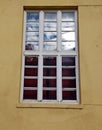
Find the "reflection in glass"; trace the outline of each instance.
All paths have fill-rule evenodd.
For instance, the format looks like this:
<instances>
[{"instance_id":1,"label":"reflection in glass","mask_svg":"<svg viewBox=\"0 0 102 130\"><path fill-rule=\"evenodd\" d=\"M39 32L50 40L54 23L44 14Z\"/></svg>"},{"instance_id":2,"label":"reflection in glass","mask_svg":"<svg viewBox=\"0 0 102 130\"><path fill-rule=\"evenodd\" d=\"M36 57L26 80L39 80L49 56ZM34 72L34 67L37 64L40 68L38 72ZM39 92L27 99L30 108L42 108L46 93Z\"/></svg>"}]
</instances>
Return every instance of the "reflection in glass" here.
<instances>
[{"instance_id":1,"label":"reflection in glass","mask_svg":"<svg viewBox=\"0 0 102 130\"><path fill-rule=\"evenodd\" d=\"M25 56L25 65L30 66L38 66L38 57L34 56Z\"/></svg>"},{"instance_id":2,"label":"reflection in glass","mask_svg":"<svg viewBox=\"0 0 102 130\"><path fill-rule=\"evenodd\" d=\"M44 42L43 48L45 49L43 50L48 50L53 51L51 50L56 50L57 48L56 42Z\"/></svg>"},{"instance_id":3,"label":"reflection in glass","mask_svg":"<svg viewBox=\"0 0 102 130\"><path fill-rule=\"evenodd\" d=\"M62 68L62 76L65 77L71 76L75 76L75 68L69 68L71 69L67 68Z\"/></svg>"},{"instance_id":4,"label":"reflection in glass","mask_svg":"<svg viewBox=\"0 0 102 130\"><path fill-rule=\"evenodd\" d=\"M37 76L38 74L38 69L36 68L25 68L24 75L25 76Z\"/></svg>"},{"instance_id":5,"label":"reflection in glass","mask_svg":"<svg viewBox=\"0 0 102 130\"><path fill-rule=\"evenodd\" d=\"M39 13L35 12L27 12L27 19L28 23L30 21L38 21L39 19Z\"/></svg>"},{"instance_id":6,"label":"reflection in glass","mask_svg":"<svg viewBox=\"0 0 102 130\"><path fill-rule=\"evenodd\" d=\"M24 90L23 97L23 99L37 99L37 90Z\"/></svg>"},{"instance_id":7,"label":"reflection in glass","mask_svg":"<svg viewBox=\"0 0 102 130\"><path fill-rule=\"evenodd\" d=\"M73 22L62 22L62 31L74 31L75 29L75 23Z\"/></svg>"},{"instance_id":8,"label":"reflection in glass","mask_svg":"<svg viewBox=\"0 0 102 130\"><path fill-rule=\"evenodd\" d=\"M62 42L62 50L75 50L75 42Z\"/></svg>"},{"instance_id":9,"label":"reflection in glass","mask_svg":"<svg viewBox=\"0 0 102 130\"><path fill-rule=\"evenodd\" d=\"M76 79L62 79L62 88L76 88Z\"/></svg>"},{"instance_id":10,"label":"reflection in glass","mask_svg":"<svg viewBox=\"0 0 102 130\"><path fill-rule=\"evenodd\" d=\"M54 87L55 89L56 85L56 79L43 79L43 87Z\"/></svg>"},{"instance_id":11,"label":"reflection in glass","mask_svg":"<svg viewBox=\"0 0 102 130\"><path fill-rule=\"evenodd\" d=\"M57 39L57 33L55 32L45 32L44 35L44 41L56 41Z\"/></svg>"},{"instance_id":12,"label":"reflection in glass","mask_svg":"<svg viewBox=\"0 0 102 130\"><path fill-rule=\"evenodd\" d=\"M45 13L44 17L45 21L56 21L57 15L55 12L45 12Z\"/></svg>"},{"instance_id":13,"label":"reflection in glass","mask_svg":"<svg viewBox=\"0 0 102 130\"><path fill-rule=\"evenodd\" d=\"M43 99L48 100L56 100L56 90L50 91L52 90L43 90Z\"/></svg>"},{"instance_id":14,"label":"reflection in glass","mask_svg":"<svg viewBox=\"0 0 102 130\"><path fill-rule=\"evenodd\" d=\"M37 87L37 79L24 79L24 87Z\"/></svg>"},{"instance_id":15,"label":"reflection in glass","mask_svg":"<svg viewBox=\"0 0 102 130\"><path fill-rule=\"evenodd\" d=\"M75 40L75 32L62 32L62 41Z\"/></svg>"},{"instance_id":16,"label":"reflection in glass","mask_svg":"<svg viewBox=\"0 0 102 130\"><path fill-rule=\"evenodd\" d=\"M44 25L44 30L47 31L56 31L56 22L45 22Z\"/></svg>"},{"instance_id":17,"label":"reflection in glass","mask_svg":"<svg viewBox=\"0 0 102 130\"><path fill-rule=\"evenodd\" d=\"M27 32L26 35L26 41L38 41L39 39L39 33L37 32Z\"/></svg>"},{"instance_id":18,"label":"reflection in glass","mask_svg":"<svg viewBox=\"0 0 102 130\"><path fill-rule=\"evenodd\" d=\"M43 58L43 65L46 66L56 66L56 57L47 57L47 56Z\"/></svg>"},{"instance_id":19,"label":"reflection in glass","mask_svg":"<svg viewBox=\"0 0 102 130\"><path fill-rule=\"evenodd\" d=\"M39 23L27 23L26 26L26 30L29 31L38 31L39 29Z\"/></svg>"},{"instance_id":20,"label":"reflection in glass","mask_svg":"<svg viewBox=\"0 0 102 130\"><path fill-rule=\"evenodd\" d=\"M76 91L63 91L62 94L63 100L76 100Z\"/></svg>"},{"instance_id":21,"label":"reflection in glass","mask_svg":"<svg viewBox=\"0 0 102 130\"><path fill-rule=\"evenodd\" d=\"M75 12L63 12L62 15L62 21L74 21L75 18L74 13Z\"/></svg>"},{"instance_id":22,"label":"reflection in glass","mask_svg":"<svg viewBox=\"0 0 102 130\"><path fill-rule=\"evenodd\" d=\"M62 57L62 66L75 66L75 57Z\"/></svg>"},{"instance_id":23,"label":"reflection in glass","mask_svg":"<svg viewBox=\"0 0 102 130\"><path fill-rule=\"evenodd\" d=\"M38 42L26 42L25 46L25 50L38 50Z\"/></svg>"},{"instance_id":24,"label":"reflection in glass","mask_svg":"<svg viewBox=\"0 0 102 130\"><path fill-rule=\"evenodd\" d=\"M43 76L56 76L56 68L43 68Z\"/></svg>"}]
</instances>

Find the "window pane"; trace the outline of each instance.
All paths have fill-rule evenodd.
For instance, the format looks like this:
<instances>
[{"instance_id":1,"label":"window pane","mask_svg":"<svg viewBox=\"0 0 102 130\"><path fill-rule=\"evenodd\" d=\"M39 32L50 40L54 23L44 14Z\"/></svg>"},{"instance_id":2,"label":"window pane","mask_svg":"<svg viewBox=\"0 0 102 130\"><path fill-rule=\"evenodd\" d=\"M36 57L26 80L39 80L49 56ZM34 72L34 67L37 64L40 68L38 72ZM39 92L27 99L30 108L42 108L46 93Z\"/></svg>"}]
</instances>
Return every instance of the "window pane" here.
<instances>
[{"instance_id":1,"label":"window pane","mask_svg":"<svg viewBox=\"0 0 102 130\"><path fill-rule=\"evenodd\" d=\"M43 87L56 87L56 79L43 79Z\"/></svg>"},{"instance_id":2,"label":"window pane","mask_svg":"<svg viewBox=\"0 0 102 130\"><path fill-rule=\"evenodd\" d=\"M57 39L57 33L55 32L44 32L44 41L56 41Z\"/></svg>"},{"instance_id":3,"label":"window pane","mask_svg":"<svg viewBox=\"0 0 102 130\"><path fill-rule=\"evenodd\" d=\"M44 57L43 60L43 65L48 66L56 66L56 57Z\"/></svg>"},{"instance_id":4,"label":"window pane","mask_svg":"<svg viewBox=\"0 0 102 130\"><path fill-rule=\"evenodd\" d=\"M62 31L74 31L75 29L75 23L73 22L62 22Z\"/></svg>"},{"instance_id":5,"label":"window pane","mask_svg":"<svg viewBox=\"0 0 102 130\"><path fill-rule=\"evenodd\" d=\"M73 40L75 41L75 32L62 32L62 41L67 41L70 40L68 41Z\"/></svg>"},{"instance_id":6,"label":"window pane","mask_svg":"<svg viewBox=\"0 0 102 130\"><path fill-rule=\"evenodd\" d=\"M62 79L62 87L65 88L76 88L76 79Z\"/></svg>"},{"instance_id":7,"label":"window pane","mask_svg":"<svg viewBox=\"0 0 102 130\"><path fill-rule=\"evenodd\" d=\"M27 12L27 22L30 21L38 21L39 19L39 13L35 12Z\"/></svg>"},{"instance_id":8,"label":"window pane","mask_svg":"<svg viewBox=\"0 0 102 130\"><path fill-rule=\"evenodd\" d=\"M26 32L26 41L38 41L39 39L39 33L37 32Z\"/></svg>"},{"instance_id":9,"label":"window pane","mask_svg":"<svg viewBox=\"0 0 102 130\"><path fill-rule=\"evenodd\" d=\"M75 76L75 68L71 69L66 68L62 68L62 76L66 77L67 76Z\"/></svg>"},{"instance_id":10,"label":"window pane","mask_svg":"<svg viewBox=\"0 0 102 130\"><path fill-rule=\"evenodd\" d=\"M52 51L57 49L57 43L55 42L44 42L43 48L45 49L43 50L47 50Z\"/></svg>"},{"instance_id":11,"label":"window pane","mask_svg":"<svg viewBox=\"0 0 102 130\"><path fill-rule=\"evenodd\" d=\"M75 42L62 42L62 50L66 50L70 51L75 50Z\"/></svg>"},{"instance_id":12,"label":"window pane","mask_svg":"<svg viewBox=\"0 0 102 130\"><path fill-rule=\"evenodd\" d=\"M43 76L56 76L56 68L44 68L43 71Z\"/></svg>"},{"instance_id":13,"label":"window pane","mask_svg":"<svg viewBox=\"0 0 102 130\"><path fill-rule=\"evenodd\" d=\"M62 57L62 66L75 66L75 57Z\"/></svg>"},{"instance_id":14,"label":"window pane","mask_svg":"<svg viewBox=\"0 0 102 130\"><path fill-rule=\"evenodd\" d=\"M44 25L44 30L47 31L56 31L56 22L45 22Z\"/></svg>"},{"instance_id":15,"label":"window pane","mask_svg":"<svg viewBox=\"0 0 102 130\"><path fill-rule=\"evenodd\" d=\"M26 56L25 59L25 65L33 66L37 66L38 64L38 57L28 56Z\"/></svg>"},{"instance_id":16,"label":"window pane","mask_svg":"<svg viewBox=\"0 0 102 130\"><path fill-rule=\"evenodd\" d=\"M37 99L37 90L24 90L23 97L23 99Z\"/></svg>"},{"instance_id":17,"label":"window pane","mask_svg":"<svg viewBox=\"0 0 102 130\"><path fill-rule=\"evenodd\" d=\"M27 76L37 76L38 74L38 69L36 68L25 68L25 70L24 75Z\"/></svg>"},{"instance_id":18,"label":"window pane","mask_svg":"<svg viewBox=\"0 0 102 130\"><path fill-rule=\"evenodd\" d=\"M38 50L38 42L26 42L25 49L26 50Z\"/></svg>"},{"instance_id":19,"label":"window pane","mask_svg":"<svg viewBox=\"0 0 102 130\"><path fill-rule=\"evenodd\" d=\"M44 17L45 21L56 21L57 15L55 12L45 12L45 13Z\"/></svg>"},{"instance_id":20,"label":"window pane","mask_svg":"<svg viewBox=\"0 0 102 130\"><path fill-rule=\"evenodd\" d=\"M52 91L44 90L43 93L43 99L48 100L56 100L56 91Z\"/></svg>"},{"instance_id":21,"label":"window pane","mask_svg":"<svg viewBox=\"0 0 102 130\"><path fill-rule=\"evenodd\" d=\"M76 91L63 91L62 94L63 100L76 100Z\"/></svg>"},{"instance_id":22,"label":"window pane","mask_svg":"<svg viewBox=\"0 0 102 130\"><path fill-rule=\"evenodd\" d=\"M39 31L39 23L27 23L26 26L26 31Z\"/></svg>"},{"instance_id":23,"label":"window pane","mask_svg":"<svg viewBox=\"0 0 102 130\"><path fill-rule=\"evenodd\" d=\"M37 79L24 79L24 87L37 87Z\"/></svg>"},{"instance_id":24,"label":"window pane","mask_svg":"<svg viewBox=\"0 0 102 130\"><path fill-rule=\"evenodd\" d=\"M74 21L75 19L74 12L63 12L62 15L62 21Z\"/></svg>"}]
</instances>

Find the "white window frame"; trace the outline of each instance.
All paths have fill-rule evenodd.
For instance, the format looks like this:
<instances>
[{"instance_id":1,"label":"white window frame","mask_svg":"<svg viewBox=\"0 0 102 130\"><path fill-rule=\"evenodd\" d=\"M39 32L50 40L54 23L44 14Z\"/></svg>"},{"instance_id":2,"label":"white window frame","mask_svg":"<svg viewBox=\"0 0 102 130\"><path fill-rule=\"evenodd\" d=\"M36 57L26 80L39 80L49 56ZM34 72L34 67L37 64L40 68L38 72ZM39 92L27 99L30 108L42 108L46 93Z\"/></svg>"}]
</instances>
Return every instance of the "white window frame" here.
<instances>
[{"instance_id":1,"label":"white window frame","mask_svg":"<svg viewBox=\"0 0 102 130\"><path fill-rule=\"evenodd\" d=\"M79 72L78 67L79 69L78 60L78 40L77 23L77 10L39 10L27 10L25 11L24 12L24 26L23 41L23 45L22 62L22 71L21 84L21 88L20 101L23 102L34 102L32 103L39 102L56 102L65 103L76 104L80 103L79 94ZM44 12L51 12L49 11L53 12L51 11L57 12L57 21L60 21L60 22L57 23L58 28L57 29L57 36L58 38L56 42L59 43L61 43L61 17L62 12L74 12L75 14L75 38L76 50L74 51L61 51L61 44L57 44L57 51L51 51L49 52L43 51L43 35L44 31L43 26L44 23L42 19L44 19ZM43 56L56 56L57 64L56 68L57 70L57 100L44 100L42 99L42 95L43 85L42 87L43 81ZM75 57L76 65L75 64L76 69L76 95L77 95L76 100L63 100L62 102L62 75L61 77L62 72L61 63L62 65L61 57L64 56L73 56ZM24 57L27 56L36 56L40 57L38 59L38 87L37 96L37 100L24 100L23 97L24 85L23 87L24 79L24 73L25 59ZM26 16L27 12L31 12L29 11L34 12L39 12L39 45L39 51L31 51L25 50L25 43L26 25ZM75 89L75 88L70 88L66 89L72 90Z\"/></svg>"}]
</instances>

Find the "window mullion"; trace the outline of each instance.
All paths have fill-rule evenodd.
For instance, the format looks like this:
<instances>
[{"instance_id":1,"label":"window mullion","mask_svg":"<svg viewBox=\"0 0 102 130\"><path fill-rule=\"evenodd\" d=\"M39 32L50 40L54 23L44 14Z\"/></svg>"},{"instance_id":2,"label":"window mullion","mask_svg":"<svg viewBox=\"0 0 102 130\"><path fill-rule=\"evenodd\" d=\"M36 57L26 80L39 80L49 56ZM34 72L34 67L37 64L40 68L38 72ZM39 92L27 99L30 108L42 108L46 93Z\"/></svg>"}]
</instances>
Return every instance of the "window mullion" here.
<instances>
[{"instance_id":1,"label":"window mullion","mask_svg":"<svg viewBox=\"0 0 102 130\"><path fill-rule=\"evenodd\" d=\"M42 88L43 80L42 82L43 76L43 56L40 55L39 57L38 66L38 98L37 96L38 101L42 101Z\"/></svg>"},{"instance_id":2,"label":"window mullion","mask_svg":"<svg viewBox=\"0 0 102 130\"><path fill-rule=\"evenodd\" d=\"M78 27L77 23L78 25L77 20L77 11L75 11L75 42L76 52L78 55L78 40L77 33L78 35L77 29L77 25Z\"/></svg>"},{"instance_id":3,"label":"window mullion","mask_svg":"<svg viewBox=\"0 0 102 130\"><path fill-rule=\"evenodd\" d=\"M41 54L43 50L43 32L44 34L43 27L44 22L43 24L44 18L44 13L45 12L41 11L39 13L40 18L39 21L39 50Z\"/></svg>"},{"instance_id":4,"label":"window mullion","mask_svg":"<svg viewBox=\"0 0 102 130\"><path fill-rule=\"evenodd\" d=\"M61 11L58 11L57 14L57 34L58 32L57 37L57 50L60 51L61 51Z\"/></svg>"},{"instance_id":5,"label":"window mullion","mask_svg":"<svg viewBox=\"0 0 102 130\"><path fill-rule=\"evenodd\" d=\"M39 16L39 60L38 64L39 62L38 67L38 101L42 101L42 90L43 92L42 88L43 80L42 82L43 76L43 58L42 54L43 48L43 27L44 13L45 12L41 11L39 13L40 18Z\"/></svg>"},{"instance_id":6,"label":"window mullion","mask_svg":"<svg viewBox=\"0 0 102 130\"><path fill-rule=\"evenodd\" d=\"M62 62L61 58L62 59L60 55L58 55L57 58L57 101L62 101L62 67L61 62L62 64L61 60Z\"/></svg>"},{"instance_id":7,"label":"window mullion","mask_svg":"<svg viewBox=\"0 0 102 130\"><path fill-rule=\"evenodd\" d=\"M78 63L78 56L75 57L76 63L76 70L75 68L76 72L76 91L77 101L79 104L79 73L78 68L79 70Z\"/></svg>"}]
</instances>

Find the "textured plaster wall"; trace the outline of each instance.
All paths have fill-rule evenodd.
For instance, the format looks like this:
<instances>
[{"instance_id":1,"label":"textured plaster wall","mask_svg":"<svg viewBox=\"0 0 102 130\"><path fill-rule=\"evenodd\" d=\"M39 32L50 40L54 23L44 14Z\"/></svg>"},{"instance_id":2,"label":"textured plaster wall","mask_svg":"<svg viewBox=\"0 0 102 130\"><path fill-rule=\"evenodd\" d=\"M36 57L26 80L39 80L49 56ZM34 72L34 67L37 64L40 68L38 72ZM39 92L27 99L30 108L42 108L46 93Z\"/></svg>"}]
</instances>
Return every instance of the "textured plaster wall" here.
<instances>
[{"instance_id":1,"label":"textured plaster wall","mask_svg":"<svg viewBox=\"0 0 102 130\"><path fill-rule=\"evenodd\" d=\"M102 128L102 69L102 0L56 0L52 1L44 0L4 0L0 2L0 130L59 130L101 130ZM23 6L30 6L35 7L40 5L43 10L43 6L78 6L79 35L79 51L80 73L80 84L81 98L82 110L74 107L73 109L63 108L38 108L18 107L19 98L20 94L21 70L22 47L23 25Z\"/></svg>"}]
</instances>

